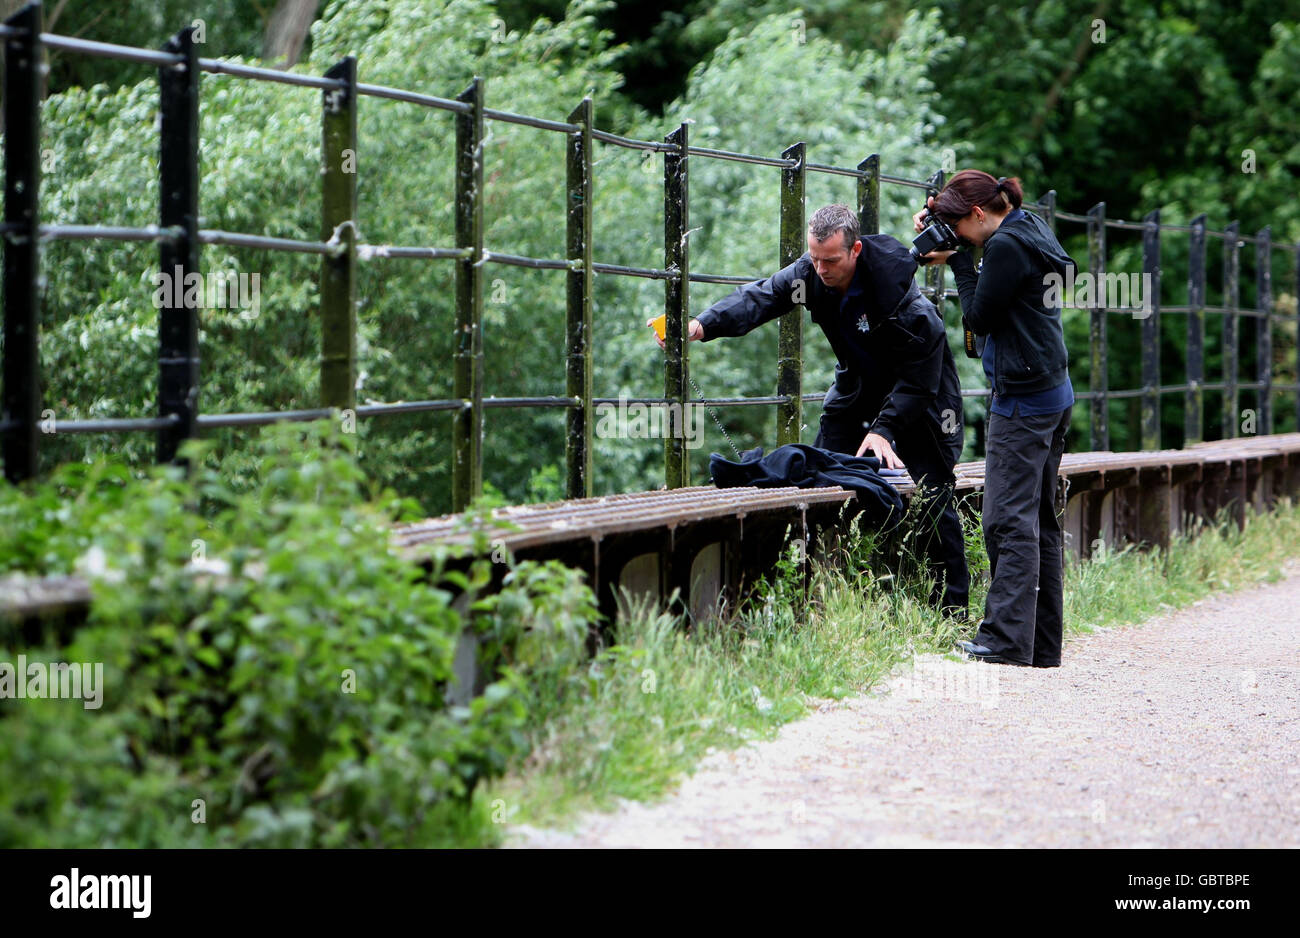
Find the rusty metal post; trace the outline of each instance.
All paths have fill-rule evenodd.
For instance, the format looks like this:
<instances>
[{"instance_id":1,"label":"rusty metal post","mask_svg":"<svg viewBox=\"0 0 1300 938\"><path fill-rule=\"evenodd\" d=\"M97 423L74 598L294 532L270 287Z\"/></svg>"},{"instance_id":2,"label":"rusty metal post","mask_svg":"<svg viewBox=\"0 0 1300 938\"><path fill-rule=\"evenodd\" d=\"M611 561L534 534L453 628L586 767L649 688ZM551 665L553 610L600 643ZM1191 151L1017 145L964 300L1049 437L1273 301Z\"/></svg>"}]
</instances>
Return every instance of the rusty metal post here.
<instances>
[{"instance_id":1,"label":"rusty metal post","mask_svg":"<svg viewBox=\"0 0 1300 938\"><path fill-rule=\"evenodd\" d=\"M934 305L942 323L944 315L944 276L947 269L947 264L931 263L924 268L924 275L925 289L932 292ZM946 174L940 169L931 176L929 181L937 191L942 191L946 181Z\"/></svg>"},{"instance_id":2,"label":"rusty metal post","mask_svg":"<svg viewBox=\"0 0 1300 938\"><path fill-rule=\"evenodd\" d=\"M1259 388L1257 394L1257 431L1262 434L1273 433L1272 404L1272 334L1271 228L1267 226L1258 232L1256 243L1256 304L1258 312L1256 372Z\"/></svg>"},{"instance_id":3,"label":"rusty metal post","mask_svg":"<svg viewBox=\"0 0 1300 938\"><path fill-rule=\"evenodd\" d=\"M1206 214L1201 214L1192 220L1189 242L1189 263L1188 286L1189 307L1186 346L1186 370L1188 389L1186 393L1184 436L1185 445L1203 441L1204 329L1205 311Z\"/></svg>"},{"instance_id":4,"label":"rusty metal post","mask_svg":"<svg viewBox=\"0 0 1300 938\"><path fill-rule=\"evenodd\" d=\"M679 425L669 429L670 420L665 420L665 479L668 489L689 485L689 463L681 421L685 421L688 378L687 331L689 324L689 253L686 236L689 229L688 196L688 125L684 122L664 139L676 149L665 152L664 223L665 249L665 267L674 277L665 281L665 304L666 314L665 397L670 417L675 405L679 416Z\"/></svg>"},{"instance_id":5,"label":"rusty metal post","mask_svg":"<svg viewBox=\"0 0 1300 938\"><path fill-rule=\"evenodd\" d=\"M457 96L457 100L470 105L470 112L456 114L456 210L455 231L457 248L468 249L468 256L458 259L456 269L456 350L454 354L454 395L463 402L453 420L453 511L462 511L482 493L482 448L483 426L482 384L483 374L482 318L483 306L483 177L484 81L476 76L467 89Z\"/></svg>"},{"instance_id":6,"label":"rusty metal post","mask_svg":"<svg viewBox=\"0 0 1300 938\"><path fill-rule=\"evenodd\" d=\"M355 407L357 329L356 310L357 128L356 59L348 56L326 72L326 78L342 82L344 87L322 92L322 136L321 159L322 200L322 241L339 241L344 250L336 256L322 256L320 298L321 328L320 397L321 406L348 409Z\"/></svg>"},{"instance_id":7,"label":"rusty metal post","mask_svg":"<svg viewBox=\"0 0 1300 938\"><path fill-rule=\"evenodd\" d=\"M179 445L196 434L199 387L199 302L185 289L188 276L199 274L198 216L199 212L199 80L198 56L191 25L168 41L163 49L185 59L181 66L160 66L160 148L159 169L160 225L184 232L179 238L159 242L160 272L174 284L159 312L159 417L177 416L178 422L157 432L156 458L159 463L176 461Z\"/></svg>"},{"instance_id":8,"label":"rusty metal post","mask_svg":"<svg viewBox=\"0 0 1300 938\"><path fill-rule=\"evenodd\" d=\"M1040 201L1044 207L1044 219L1054 234L1057 232L1056 204L1057 200L1057 193L1055 189L1050 189L1043 197Z\"/></svg>"},{"instance_id":9,"label":"rusty metal post","mask_svg":"<svg viewBox=\"0 0 1300 938\"><path fill-rule=\"evenodd\" d=\"M858 194L860 229L863 235L879 233L880 202L880 158L878 154L872 154L856 166L860 174L858 180Z\"/></svg>"},{"instance_id":10,"label":"rusty metal post","mask_svg":"<svg viewBox=\"0 0 1300 938\"><path fill-rule=\"evenodd\" d=\"M39 465L38 437L41 408L39 333L39 201L40 169L41 7L31 3L4 21L14 32L5 38L3 118L5 170L3 278L4 314L3 385L3 457L5 477L14 483L36 476Z\"/></svg>"},{"instance_id":11,"label":"rusty metal post","mask_svg":"<svg viewBox=\"0 0 1300 938\"><path fill-rule=\"evenodd\" d=\"M571 263L581 263L580 269L572 268L567 272L566 294L567 314L566 343L566 394L581 400L581 406L566 411L566 494L569 499L592 496L592 444L594 421L592 398L593 376L592 294L592 196L593 190L592 149L593 105L591 98L585 98L567 118L581 129L568 135L566 165L568 199L566 222L566 256Z\"/></svg>"},{"instance_id":12,"label":"rusty metal post","mask_svg":"<svg viewBox=\"0 0 1300 938\"><path fill-rule=\"evenodd\" d=\"M1143 243L1143 261L1144 281L1149 280L1149 286L1144 282L1146 297L1142 322L1142 377L1143 393L1141 399L1141 446L1143 450L1159 450L1161 443L1160 307L1160 213L1158 209L1148 214L1144 220Z\"/></svg>"},{"instance_id":13,"label":"rusty metal post","mask_svg":"<svg viewBox=\"0 0 1300 938\"><path fill-rule=\"evenodd\" d=\"M1089 248L1089 270L1092 274L1094 283L1093 304L1090 310L1090 390L1093 396L1091 402L1091 448L1095 451L1106 451L1110 449L1108 415L1107 311L1102 286L1105 282L1106 250L1105 202L1100 202L1088 211L1087 233Z\"/></svg>"},{"instance_id":14,"label":"rusty metal post","mask_svg":"<svg viewBox=\"0 0 1300 938\"><path fill-rule=\"evenodd\" d=\"M1240 258L1239 224L1234 221L1225 227L1224 244L1223 304L1224 308L1223 340L1224 380L1225 384L1222 437L1227 439L1239 436L1238 385L1239 286Z\"/></svg>"},{"instance_id":15,"label":"rusty metal post","mask_svg":"<svg viewBox=\"0 0 1300 938\"><path fill-rule=\"evenodd\" d=\"M780 318L777 382L776 395L784 395L789 401L777 406L777 445L800 442L802 423L802 375L801 358L803 334L803 308L797 306ZM781 175L780 216L780 266L785 267L799 258L805 251L805 143L799 142L783 151L782 158L795 160L796 166L783 168Z\"/></svg>"}]
</instances>

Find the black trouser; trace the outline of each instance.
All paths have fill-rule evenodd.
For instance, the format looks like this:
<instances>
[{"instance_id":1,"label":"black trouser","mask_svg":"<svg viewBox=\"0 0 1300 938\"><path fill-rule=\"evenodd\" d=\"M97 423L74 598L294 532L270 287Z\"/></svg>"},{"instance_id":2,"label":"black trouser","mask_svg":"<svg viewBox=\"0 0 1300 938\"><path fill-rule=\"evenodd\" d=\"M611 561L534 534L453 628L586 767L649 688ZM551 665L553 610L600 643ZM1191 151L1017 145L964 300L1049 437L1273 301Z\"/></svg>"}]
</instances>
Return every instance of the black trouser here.
<instances>
[{"instance_id":1,"label":"black trouser","mask_svg":"<svg viewBox=\"0 0 1300 938\"><path fill-rule=\"evenodd\" d=\"M894 450L916 484L921 506L921 516L918 522L918 542L927 557L930 572L936 582L930 602L949 614L966 615L969 599L969 578L963 533L955 502L954 458L950 447L937 436L929 420L923 419L895 435ZM813 445L834 452L856 454L867 432L862 414L851 408L840 411L822 412L819 433Z\"/></svg>"},{"instance_id":2,"label":"black trouser","mask_svg":"<svg viewBox=\"0 0 1300 938\"><path fill-rule=\"evenodd\" d=\"M975 640L1000 656L1024 664L1052 666L1060 663L1063 625L1062 534L1056 511L1057 477L1071 415L1070 408L1060 412L1037 416L1006 417L990 412L987 429L983 513L983 526L991 578L984 618Z\"/></svg>"}]
</instances>

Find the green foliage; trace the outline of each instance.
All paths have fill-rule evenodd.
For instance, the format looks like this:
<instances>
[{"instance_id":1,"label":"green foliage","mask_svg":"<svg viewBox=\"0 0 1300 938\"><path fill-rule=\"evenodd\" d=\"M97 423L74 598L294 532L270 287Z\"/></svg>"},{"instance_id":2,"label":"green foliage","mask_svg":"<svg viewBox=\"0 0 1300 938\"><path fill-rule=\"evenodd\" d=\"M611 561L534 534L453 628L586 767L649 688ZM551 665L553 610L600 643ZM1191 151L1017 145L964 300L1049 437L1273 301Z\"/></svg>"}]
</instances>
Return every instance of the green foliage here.
<instances>
[{"instance_id":1,"label":"green foliage","mask_svg":"<svg viewBox=\"0 0 1300 938\"><path fill-rule=\"evenodd\" d=\"M857 52L864 49L884 51L897 36L909 11L907 4L891 0L864 3L860 0L807 0L793 8L779 0L669 0L650 9L639 3L620 2L601 15L600 21L612 29L616 38L625 44L617 60L618 69L627 77L626 95L655 114L684 92L689 71L729 38L745 38L756 24L773 15L783 15L790 38L801 40L812 34L836 40L846 50ZM521 5L509 0L498 5L510 20L517 5L543 9L549 5L547 0Z\"/></svg>"},{"instance_id":2,"label":"green foliage","mask_svg":"<svg viewBox=\"0 0 1300 938\"><path fill-rule=\"evenodd\" d=\"M47 32L157 50L181 29L202 20L201 56L257 55L262 48L263 32L275 4L258 0L131 0L115 3L44 3L43 26ZM138 82L143 71L140 65L102 57L60 53L50 57L49 87L56 89L103 84L116 88ZM7 10L22 5L16 1L6 4Z\"/></svg>"},{"instance_id":3,"label":"green foliage","mask_svg":"<svg viewBox=\"0 0 1300 938\"><path fill-rule=\"evenodd\" d=\"M65 575L74 572L75 562L90 547L95 531L105 518L137 494L138 488L129 469L119 462L104 461L96 463L68 463L60 466L40 485L15 486L6 484L0 488L0 573L21 572L44 575Z\"/></svg>"},{"instance_id":4,"label":"green foliage","mask_svg":"<svg viewBox=\"0 0 1300 938\"><path fill-rule=\"evenodd\" d=\"M386 490L371 492L352 452L353 438L326 424L275 428L261 443L258 489L235 493L207 462L187 481L173 468L133 481L122 467L65 466L48 482L3 494L6 568L44 573L76 570L93 579L96 597L88 621L64 647L26 648L16 627L0 633L0 660L86 661L103 664L103 708L95 710L69 700L0 700L0 843L9 846L426 846L483 839L482 819L470 802L476 785L523 754L525 710L533 675L572 671L595 613L594 600L578 573L548 564L509 562L500 592L484 597L491 562L438 549L427 572L389 545L389 524L424 516L419 506ZM463 633L480 636L487 688L464 707L447 702L456 647ZM205 802L206 822L192 822L195 799ZM191 446L189 457L202 461L203 447Z\"/></svg>"},{"instance_id":5,"label":"green foliage","mask_svg":"<svg viewBox=\"0 0 1300 938\"><path fill-rule=\"evenodd\" d=\"M1054 186L1064 204L1079 211L1103 199L1112 218L1137 216L1156 207L1182 203L1192 215L1206 211L1214 228L1240 216L1246 232L1272 223L1276 236L1300 238L1300 212L1276 194L1294 190L1300 167L1293 133L1296 84L1294 68L1300 5L1216 2L1155 5L1134 0L1063 0L1034 4L994 2L977 6L944 0L937 5L947 30L965 40L959 52L937 59L931 73L941 89L952 129L974 143L973 164L1024 177L1032 194ZM1257 172L1242 172L1243 149L1257 153Z\"/></svg>"},{"instance_id":6,"label":"green foliage","mask_svg":"<svg viewBox=\"0 0 1300 938\"><path fill-rule=\"evenodd\" d=\"M491 4L453 0L435 4L399 0L389 3L332 3L314 26L311 56L298 70L318 75L347 54L359 53L363 80L452 97L476 74L489 76L489 106L562 118L587 94L607 102L616 83L588 5L575 4L566 20L500 36ZM156 369L155 248L107 242L79 242L48 245L43 262L49 281L43 312L46 401L58 419L151 413ZM201 225L306 240L329 236L319 230L319 94L267 83L205 75L202 88ZM207 246L202 268L260 275L260 310L206 309L201 312L202 410L210 413L318 406L318 260L309 256ZM61 89L47 101L44 120L53 169L45 178L43 212L49 221L147 225L157 218L156 80L132 86ZM361 236L369 243L448 246L454 242L452 207L454 126L450 113L368 98L361 101L358 162ZM362 262L359 287L358 400L403 400L450 396L454 322L451 264L374 259ZM563 136L496 123L485 146L487 243L490 249L541 256L563 256ZM496 269L488 284L485 335L489 395L557 394L563 391L563 279L553 274ZM449 417L427 415L362 422L358 452L369 476L441 511L450 508ZM515 501L526 498L536 452L559 459L559 413L501 414L489 417L487 476ZM152 450L148 437L57 436L44 449L47 464L92 458L110 448L142 466ZM250 433L216 435L225 478L244 481L252 476Z\"/></svg>"},{"instance_id":7,"label":"green foliage","mask_svg":"<svg viewBox=\"0 0 1300 938\"><path fill-rule=\"evenodd\" d=\"M940 121L925 74L925 47L941 36L934 17L911 16L883 51L849 55L814 30L796 44L785 13L775 13L720 44L715 59L696 69L670 120L692 120L695 143L776 154L798 138L807 141L813 160L853 163L876 151L895 172L922 172L926 140ZM595 98L597 125L654 140L671 125L623 102L610 36L597 25L607 3L572 3L563 19L504 30L491 4L472 0L329 3L313 28L311 54L298 70L315 75L355 52L364 81L452 97L476 75L486 75L489 107L563 119L586 94ZM42 352L47 404L59 419L150 414L156 379L156 249L148 245L79 241L46 244ZM202 79L201 225L306 240L329 236L318 228L319 96L298 88L206 75ZM260 275L259 309L202 309L200 410L210 413L315 407L318 403L318 260L313 257L208 245L202 253L203 270ZM53 167L43 182L43 214L51 222L147 225L157 218L156 81L150 76L136 85L54 88L43 117ZM359 275L358 400L364 403L451 396L454 309L452 264L387 260L379 253L363 259ZM366 97L360 102L358 167L361 234L368 244L452 245L454 121L448 113ZM487 248L541 257L564 257L564 137L531 128L491 121L485 148ZM485 393L499 396L563 394L563 276L497 265L484 288ZM704 161L692 164L694 269L760 275L776 269L777 176L764 168ZM600 261L662 267L662 160L600 144L596 154L595 254ZM661 358L642 323L662 308L662 282L609 277L595 283L596 395L655 395L662 390ZM450 417L437 413L362 421L356 449L367 476L440 512L450 509ZM562 457L563 413L533 409L487 412L484 475L508 501L557 498L563 493L558 474L548 474ZM698 379L710 394L767 394L773 390L776 330L773 326L741 345L693 349ZM662 478L660 441L598 440L595 458L597 493L651 488ZM141 468L153 455L149 436L55 435L43 442L45 466L117 452ZM255 478L256 429L212 433L222 476L241 491ZM771 441L771 412L753 407L721 415L740 440ZM810 387L828 382L833 358L818 335L808 341ZM851 180L811 177L809 200L854 199ZM838 105L834 122L802 92L814 72ZM694 452L694 478L706 478L708 451L725 447L710 422L703 447ZM886 189L886 224L900 223L905 197ZM693 287L697 311L726 291L714 285ZM770 107L772 100L809 101L785 115Z\"/></svg>"},{"instance_id":8,"label":"green foliage","mask_svg":"<svg viewBox=\"0 0 1300 938\"><path fill-rule=\"evenodd\" d=\"M1247 234L1271 223L1276 240L1300 240L1300 210L1286 197L1300 170L1293 136L1300 7L1213 2L1157 8L1129 0L970 4L809 0L801 6L681 0L651 12L631 3L540 0L336 0L322 7L301 72L318 74L353 53L365 81L450 97L482 74L490 107L562 120L591 94L599 127L654 141L685 120L694 144L775 155L801 139L813 161L851 166L875 151L888 174L926 177L950 148L958 162L1019 174L1032 197L1055 186L1062 206L1076 211L1104 198L1111 217L1131 217L1159 205L1174 224L1206 211L1214 228L1237 216ZM44 244L43 360L46 403L57 419L151 414L156 376L155 248L150 245L79 241ZM202 80L201 223L207 227L316 240L319 231L319 95L306 90L206 74ZM43 217L51 222L147 224L157 221L156 78L114 62L112 78L97 84L54 71L44 115ZM202 412L308 408L318 405L318 259L207 245L203 270L261 275L261 310L207 309L201 315ZM451 396L454 312L452 263L387 260L378 252L361 262L358 397L363 403ZM367 97L360 102L359 226L369 244L452 245L454 117L446 112ZM486 244L488 249L556 259L564 255L564 135L493 120L484 147ZM558 273L492 265L484 288L485 393L498 396L563 394L564 278ZM725 161L691 162L690 241L695 272L763 276L777 268L778 181L775 169ZM597 143L594 253L600 262L662 266L662 158ZM663 361L642 323L662 310L664 284L649 279L597 276L594 289L595 393L601 397L661 395ZM450 509L450 415L430 413L363 420L357 450L367 475L439 513ZM485 481L511 503L559 497L564 415L559 409L490 409L485 416ZM778 329L771 325L740 341L692 346L691 373L708 396L772 394ZM102 39L156 45L197 12L190 3L168 0L111 23L99 13L64 10L62 24ZM652 488L663 478L660 440L596 440L594 489L598 493ZM208 8L209 55L254 55L264 8L228 0ZM141 468L152 455L148 436L58 434L42 441L46 466L115 452ZM213 432L223 476L236 488L252 484L257 430ZM1112 319L1110 387L1135 387L1140 366L1133 324ZM739 445L771 444L775 434L770 407L719 411ZM1186 239L1171 235L1162 255L1165 302L1183 301ZM804 390L826 387L834 359L817 330L807 329ZM885 185L881 229L904 238L916 191ZM855 199L853 179L811 173L807 206ZM1087 315L1066 311L1075 382L1087 385ZM1179 317L1165 317L1162 353L1168 383L1177 383L1184 353ZM1109 270L1135 270L1141 258L1136 233L1111 232ZM1136 447L1136 402L1115 402L1112 423L1116 447ZM1274 255L1275 312L1294 311L1293 264ZM729 450L709 420L702 446L691 453L693 480L706 479L708 453ZM1274 328L1279 384L1291 380L1294 324ZM1207 322L1207 378L1222 375L1221 324L1213 314ZM1163 396L1166 446L1181 442L1181 400ZM689 292L696 313L726 293L727 287L696 283ZM956 355L963 387L984 386L978 363ZM1243 376L1253 373L1253 332L1246 322L1241 345ZM1252 303L1253 251L1242 255L1243 304ZM1218 301L1218 240L1211 240L1209 303ZM1077 226L1064 225L1065 244L1079 260L1087 253ZM960 348L955 304L949 303L950 343ZM805 440L816 432L817 408L807 407ZM969 398L968 423L983 415L983 402ZM1086 431L1087 410L1076 409L1076 439ZM1245 150L1255 153L1256 172L1242 172ZM1106 42L1092 41L1103 18Z\"/></svg>"}]
</instances>

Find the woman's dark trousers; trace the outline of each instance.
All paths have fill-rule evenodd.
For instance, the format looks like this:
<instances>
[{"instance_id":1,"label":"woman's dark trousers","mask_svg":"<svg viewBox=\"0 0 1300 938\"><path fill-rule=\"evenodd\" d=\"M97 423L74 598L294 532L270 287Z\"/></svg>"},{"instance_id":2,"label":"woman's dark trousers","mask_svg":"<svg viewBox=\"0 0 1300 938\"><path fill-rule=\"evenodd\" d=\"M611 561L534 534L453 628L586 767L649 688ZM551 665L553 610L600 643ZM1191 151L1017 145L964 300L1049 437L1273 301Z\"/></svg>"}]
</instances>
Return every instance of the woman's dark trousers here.
<instances>
[{"instance_id":1,"label":"woman's dark trousers","mask_svg":"<svg viewBox=\"0 0 1300 938\"><path fill-rule=\"evenodd\" d=\"M1057 477L1071 415L1070 409L1052 414L1008 417L990 412L987 431L982 525L990 564L991 581L983 620L974 642L1009 660L1039 666L1055 666L1060 664L1063 623L1062 536L1056 509Z\"/></svg>"}]
</instances>

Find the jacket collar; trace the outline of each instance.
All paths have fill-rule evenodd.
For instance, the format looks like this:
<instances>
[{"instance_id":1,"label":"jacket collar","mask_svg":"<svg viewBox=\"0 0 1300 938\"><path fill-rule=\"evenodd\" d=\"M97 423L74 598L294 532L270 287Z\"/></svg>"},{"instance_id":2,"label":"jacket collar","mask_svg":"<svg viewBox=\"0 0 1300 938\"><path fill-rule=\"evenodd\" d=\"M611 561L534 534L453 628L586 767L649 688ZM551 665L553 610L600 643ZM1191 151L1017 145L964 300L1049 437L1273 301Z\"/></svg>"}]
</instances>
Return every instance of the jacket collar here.
<instances>
[{"instance_id":1,"label":"jacket collar","mask_svg":"<svg viewBox=\"0 0 1300 938\"><path fill-rule=\"evenodd\" d=\"M866 235L859 239L862 246L850 285L843 295L822 284L822 289L836 300L835 309L846 316L857 310L861 311L851 317L855 320L865 311L871 328L894 314L899 308L913 299L920 292L915 280L916 264L911 258L907 248L895 239L886 235Z\"/></svg>"}]
</instances>

